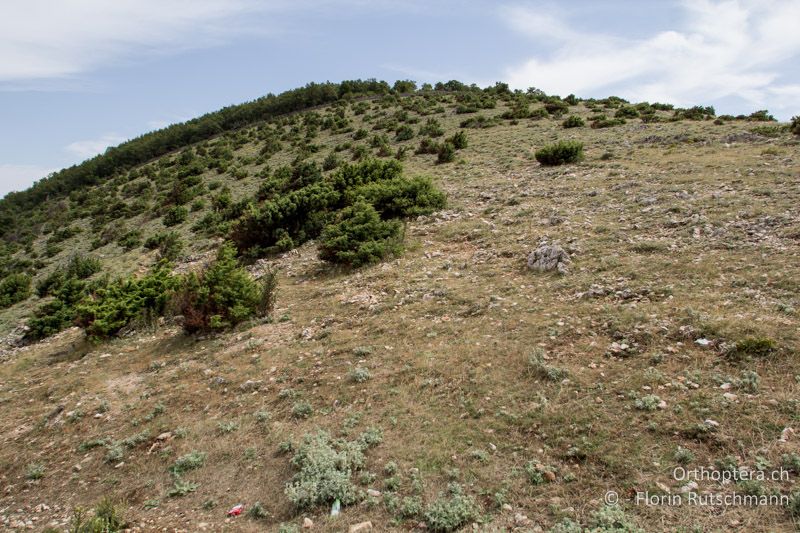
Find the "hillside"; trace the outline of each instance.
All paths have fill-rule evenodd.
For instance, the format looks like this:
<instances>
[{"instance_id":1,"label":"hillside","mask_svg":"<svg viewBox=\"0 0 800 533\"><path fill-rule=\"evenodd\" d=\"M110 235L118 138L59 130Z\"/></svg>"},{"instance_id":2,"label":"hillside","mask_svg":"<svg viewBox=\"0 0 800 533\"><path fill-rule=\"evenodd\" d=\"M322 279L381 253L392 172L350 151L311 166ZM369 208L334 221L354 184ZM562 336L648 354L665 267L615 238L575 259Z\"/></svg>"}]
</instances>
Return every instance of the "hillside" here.
<instances>
[{"instance_id":1,"label":"hillside","mask_svg":"<svg viewBox=\"0 0 800 533\"><path fill-rule=\"evenodd\" d=\"M746 117L715 117L713 108L674 109L671 105L514 93L501 84L482 90L452 82L431 88L369 81L307 86L149 134L1 201L0 302L0 523L9 530L68 530L78 507L102 513L106 497L136 531L294 531L310 518L316 531L340 531L369 520L377 531L480 529L488 531L661 531L688 530L793 531L800 512L798 411L800 320L800 137L762 111ZM231 240L251 277L277 282L272 312L210 318L188 333L192 317L169 304L126 301L108 315L109 294L146 285L166 294L213 263L223 242ZM636 505L635 494L782 494L777 505ZM731 481L675 479L674 468L786 473L784 479ZM540 164L536 152L561 140L583 143L583 159L563 165ZM344 222L366 221L368 244L353 255L336 255ZM530 268L537 251L560 254L560 271ZM339 517L330 517L332 493L343 503ZM612 489L619 497L619 507L603 506ZM241 517L225 516L236 503L246 506Z\"/></svg>"}]
</instances>

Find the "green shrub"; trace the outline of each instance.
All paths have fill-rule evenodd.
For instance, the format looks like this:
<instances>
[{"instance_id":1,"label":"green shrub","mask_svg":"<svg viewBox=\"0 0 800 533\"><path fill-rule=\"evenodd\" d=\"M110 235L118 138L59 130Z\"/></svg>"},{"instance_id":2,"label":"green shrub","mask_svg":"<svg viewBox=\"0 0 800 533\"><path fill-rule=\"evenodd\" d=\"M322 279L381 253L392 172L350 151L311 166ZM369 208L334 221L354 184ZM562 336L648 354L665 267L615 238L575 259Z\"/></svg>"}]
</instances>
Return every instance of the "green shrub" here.
<instances>
[{"instance_id":1,"label":"green shrub","mask_svg":"<svg viewBox=\"0 0 800 533\"><path fill-rule=\"evenodd\" d=\"M792 118L790 125L790 130L793 134L798 135L800 136L800 116L796 116Z\"/></svg>"},{"instance_id":2,"label":"green shrub","mask_svg":"<svg viewBox=\"0 0 800 533\"><path fill-rule=\"evenodd\" d=\"M174 475L178 476L190 471L202 467L205 463L207 456L206 452L201 452L194 450L184 455L179 457L178 457L170 468L170 472Z\"/></svg>"},{"instance_id":3,"label":"green shrub","mask_svg":"<svg viewBox=\"0 0 800 533\"><path fill-rule=\"evenodd\" d=\"M762 122L766 122L775 121L774 116L770 115L768 110L759 110L752 113L746 119L750 121Z\"/></svg>"},{"instance_id":4,"label":"green shrub","mask_svg":"<svg viewBox=\"0 0 800 533\"><path fill-rule=\"evenodd\" d=\"M536 160L542 165L551 166L577 162L583 160L583 143L576 141L560 141L557 143L546 146L536 151L535 156Z\"/></svg>"},{"instance_id":5,"label":"green shrub","mask_svg":"<svg viewBox=\"0 0 800 533\"><path fill-rule=\"evenodd\" d=\"M25 274L12 274L0 280L0 309L7 308L28 298L31 293L31 277Z\"/></svg>"},{"instance_id":6,"label":"green shrub","mask_svg":"<svg viewBox=\"0 0 800 533\"><path fill-rule=\"evenodd\" d=\"M334 152L330 152L323 161L322 166L322 171L328 171L333 170L341 164L341 160Z\"/></svg>"},{"instance_id":7,"label":"green shrub","mask_svg":"<svg viewBox=\"0 0 800 533\"><path fill-rule=\"evenodd\" d=\"M576 115L572 115L563 121L562 126L565 128L569 128L582 127L586 125L584 119Z\"/></svg>"},{"instance_id":8,"label":"green shrub","mask_svg":"<svg viewBox=\"0 0 800 533\"><path fill-rule=\"evenodd\" d=\"M77 312L76 305L86 296L87 282L68 277L53 294L54 300L39 307L28 321L28 331L25 336L26 340L39 340L53 335L74 324Z\"/></svg>"},{"instance_id":9,"label":"green shrub","mask_svg":"<svg viewBox=\"0 0 800 533\"><path fill-rule=\"evenodd\" d=\"M357 198L362 198L374 207L384 220L395 218L406 218L429 214L446 206L446 198L444 193L437 189L429 178L417 177L411 179L401 176L386 180L372 182L357 188L352 192L353 201Z\"/></svg>"},{"instance_id":10,"label":"green shrub","mask_svg":"<svg viewBox=\"0 0 800 533\"><path fill-rule=\"evenodd\" d=\"M420 143L415 153L418 154L437 154L442 146L430 137L426 137L421 139Z\"/></svg>"},{"instance_id":11,"label":"green shrub","mask_svg":"<svg viewBox=\"0 0 800 533\"><path fill-rule=\"evenodd\" d=\"M353 160L358 161L364 159L369 156L370 152L367 146L359 144L354 146L351 151Z\"/></svg>"},{"instance_id":12,"label":"green shrub","mask_svg":"<svg viewBox=\"0 0 800 533\"><path fill-rule=\"evenodd\" d=\"M552 98L544 103L544 108L548 114L558 117L569 111L569 104L556 98Z\"/></svg>"},{"instance_id":13,"label":"green shrub","mask_svg":"<svg viewBox=\"0 0 800 533\"><path fill-rule=\"evenodd\" d=\"M170 497L182 497L194 492L199 488L199 484L194 482L186 481L182 480L181 478L176 476L174 479L173 487L166 493Z\"/></svg>"},{"instance_id":14,"label":"green shrub","mask_svg":"<svg viewBox=\"0 0 800 533\"><path fill-rule=\"evenodd\" d=\"M105 498L98 503L92 515L82 508L75 509L69 525L69 533L116 533L124 530L129 526L123 516L122 507L117 505L110 498Z\"/></svg>"},{"instance_id":15,"label":"green shrub","mask_svg":"<svg viewBox=\"0 0 800 533\"><path fill-rule=\"evenodd\" d=\"M120 330L136 321L147 323L162 315L167 303L178 283L177 278L172 275L169 263L161 262L153 268L151 272L141 278L131 277L117 280L95 291L76 306L78 324L83 327L91 338L106 338L117 334Z\"/></svg>"},{"instance_id":16,"label":"green shrub","mask_svg":"<svg viewBox=\"0 0 800 533\"><path fill-rule=\"evenodd\" d=\"M460 131L456 133L448 140L453 146L456 150L465 149L468 145L468 141L467 137L466 132Z\"/></svg>"},{"instance_id":17,"label":"green shrub","mask_svg":"<svg viewBox=\"0 0 800 533\"><path fill-rule=\"evenodd\" d=\"M704 107L700 106L696 106L686 109L676 109L674 112L674 119L704 120L712 118L715 116L715 109L711 106Z\"/></svg>"},{"instance_id":18,"label":"green shrub","mask_svg":"<svg viewBox=\"0 0 800 533\"><path fill-rule=\"evenodd\" d=\"M45 473L45 467L40 463L32 463L27 466L25 478L32 481L38 480L43 478Z\"/></svg>"},{"instance_id":19,"label":"green shrub","mask_svg":"<svg viewBox=\"0 0 800 533\"><path fill-rule=\"evenodd\" d=\"M558 382L568 377L569 374L567 370L546 364L544 349L535 349L528 359L528 370L533 376L545 379L549 381Z\"/></svg>"},{"instance_id":20,"label":"green shrub","mask_svg":"<svg viewBox=\"0 0 800 533\"><path fill-rule=\"evenodd\" d=\"M434 118L429 118L424 125L419 128L419 135L422 136L438 137L444 135L444 130L438 120Z\"/></svg>"},{"instance_id":21,"label":"green shrub","mask_svg":"<svg viewBox=\"0 0 800 533\"><path fill-rule=\"evenodd\" d=\"M216 260L199 275L191 274L185 278L175 297L175 306L184 317L184 329L190 333L223 329L235 325L251 318L268 315L273 309L276 290L276 272L269 272L259 280L252 279L245 269L238 265L235 247L226 242L218 252Z\"/></svg>"},{"instance_id":22,"label":"green shrub","mask_svg":"<svg viewBox=\"0 0 800 533\"><path fill-rule=\"evenodd\" d=\"M297 471L285 489L285 494L295 507L301 510L323 505L327 506L338 500L343 507L355 503L362 497L351 478L353 473L364 467L366 450L379 443L380 439L376 439L366 433L355 441L335 440L326 432L321 431L314 434L307 434L291 460L291 464Z\"/></svg>"},{"instance_id":23,"label":"green shrub","mask_svg":"<svg viewBox=\"0 0 800 533\"><path fill-rule=\"evenodd\" d=\"M50 295L59 290L68 279L76 279L80 280L88 278L101 270L102 264L99 259L92 257L87 257L77 254L70 259L65 268L61 267L57 268L45 278L37 283L36 290L38 296L43 297Z\"/></svg>"},{"instance_id":24,"label":"green shrub","mask_svg":"<svg viewBox=\"0 0 800 533\"><path fill-rule=\"evenodd\" d=\"M292 405L291 414L292 418L301 419L309 418L313 413L313 408L309 402L305 400L298 400Z\"/></svg>"},{"instance_id":25,"label":"green shrub","mask_svg":"<svg viewBox=\"0 0 800 533\"><path fill-rule=\"evenodd\" d=\"M451 142L447 141L440 145L437 155L437 164L441 164L448 163L454 161L455 157L455 148Z\"/></svg>"},{"instance_id":26,"label":"green shrub","mask_svg":"<svg viewBox=\"0 0 800 533\"><path fill-rule=\"evenodd\" d=\"M415 135L414 129L408 125L401 125L396 131L396 141L405 141L410 139L414 137Z\"/></svg>"},{"instance_id":27,"label":"green shrub","mask_svg":"<svg viewBox=\"0 0 800 533\"><path fill-rule=\"evenodd\" d=\"M379 262L402 251L403 224L396 220L381 221L380 216L373 206L361 200L342 211L338 222L327 226L320 237L319 244L319 257L324 261L356 267Z\"/></svg>"},{"instance_id":28,"label":"green shrub","mask_svg":"<svg viewBox=\"0 0 800 533\"><path fill-rule=\"evenodd\" d=\"M532 120L540 120L548 117L549 115L548 111L543 107L537 108L531 111L529 118Z\"/></svg>"},{"instance_id":29,"label":"green shrub","mask_svg":"<svg viewBox=\"0 0 800 533\"><path fill-rule=\"evenodd\" d=\"M748 337L738 341L724 352L726 356L733 359L737 359L747 357L765 357L773 353L777 347L775 341L769 338L763 337Z\"/></svg>"},{"instance_id":30,"label":"green shrub","mask_svg":"<svg viewBox=\"0 0 800 533\"><path fill-rule=\"evenodd\" d=\"M528 118L530 115L529 105L528 101L522 98L513 101L509 109L502 114L500 118L512 120Z\"/></svg>"},{"instance_id":31,"label":"green shrub","mask_svg":"<svg viewBox=\"0 0 800 533\"><path fill-rule=\"evenodd\" d=\"M152 236L145 241L144 247L150 250L158 250L159 254L159 260L175 261L179 258L183 250L184 245L182 240L177 232L169 232L167 233L160 233Z\"/></svg>"},{"instance_id":32,"label":"green shrub","mask_svg":"<svg viewBox=\"0 0 800 533\"><path fill-rule=\"evenodd\" d=\"M635 107L631 106L623 106L618 109L615 113L615 118L639 118L639 111Z\"/></svg>"},{"instance_id":33,"label":"green shrub","mask_svg":"<svg viewBox=\"0 0 800 533\"><path fill-rule=\"evenodd\" d=\"M102 269L102 264L100 260L94 257L76 254L72 256L67 264L66 273L66 277L73 277L77 279L87 279Z\"/></svg>"},{"instance_id":34,"label":"green shrub","mask_svg":"<svg viewBox=\"0 0 800 533\"><path fill-rule=\"evenodd\" d=\"M141 230L132 230L125 233L117 240L117 244L121 247L127 252L137 247L141 244Z\"/></svg>"},{"instance_id":35,"label":"green shrub","mask_svg":"<svg viewBox=\"0 0 800 533\"><path fill-rule=\"evenodd\" d=\"M402 166L396 161L368 160L360 163L344 165L326 178L298 188L285 187L282 194L271 196L258 207L250 206L232 232L232 238L240 250L245 251L251 256L288 250L310 239L317 238L325 227L337 220L338 212L349 205L358 198L357 189L371 183L386 182L402 176Z\"/></svg>"},{"instance_id":36,"label":"green shrub","mask_svg":"<svg viewBox=\"0 0 800 533\"><path fill-rule=\"evenodd\" d=\"M626 120L623 118L618 118L610 119L605 116L607 115L600 115L592 118L591 128L596 129L600 129L605 128L612 127L625 124Z\"/></svg>"},{"instance_id":37,"label":"green shrub","mask_svg":"<svg viewBox=\"0 0 800 533\"><path fill-rule=\"evenodd\" d=\"M170 209L166 213L163 218L163 222L164 226L169 227L175 226L184 222L185 222L188 216L188 209L183 206L175 206Z\"/></svg>"},{"instance_id":38,"label":"green shrub","mask_svg":"<svg viewBox=\"0 0 800 533\"><path fill-rule=\"evenodd\" d=\"M464 493L460 485L453 483L448 488L448 496L441 495L427 506L424 513L424 518L429 530L435 532L451 532L459 529L478 517L480 509L472 497Z\"/></svg>"}]
</instances>

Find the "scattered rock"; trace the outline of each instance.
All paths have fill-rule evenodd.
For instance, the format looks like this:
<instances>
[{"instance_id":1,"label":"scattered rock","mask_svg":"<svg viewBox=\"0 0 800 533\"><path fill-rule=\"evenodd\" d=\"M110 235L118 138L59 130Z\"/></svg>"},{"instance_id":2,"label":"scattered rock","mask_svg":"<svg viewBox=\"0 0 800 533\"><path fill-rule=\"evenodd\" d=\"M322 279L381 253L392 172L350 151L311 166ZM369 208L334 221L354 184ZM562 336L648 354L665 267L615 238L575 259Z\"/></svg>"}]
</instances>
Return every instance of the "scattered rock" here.
<instances>
[{"instance_id":1,"label":"scattered rock","mask_svg":"<svg viewBox=\"0 0 800 533\"><path fill-rule=\"evenodd\" d=\"M314 523L310 518L306 517L303 520L303 522L302 527L305 529L309 529L313 528L314 524Z\"/></svg>"},{"instance_id":2,"label":"scattered rock","mask_svg":"<svg viewBox=\"0 0 800 533\"><path fill-rule=\"evenodd\" d=\"M245 392L250 392L255 391L260 389L263 384L263 381L259 380L260 381L248 380L240 385L240 389Z\"/></svg>"},{"instance_id":3,"label":"scattered rock","mask_svg":"<svg viewBox=\"0 0 800 533\"><path fill-rule=\"evenodd\" d=\"M366 531L372 531L373 526L371 521L367 521L356 524L349 526L349 533L356 533Z\"/></svg>"},{"instance_id":4,"label":"scattered rock","mask_svg":"<svg viewBox=\"0 0 800 533\"><path fill-rule=\"evenodd\" d=\"M542 244L528 256L527 263L528 268L535 271L540 272L558 271L561 275L568 273L568 267L571 263L571 259L565 250L558 245L552 245Z\"/></svg>"},{"instance_id":5,"label":"scattered rock","mask_svg":"<svg viewBox=\"0 0 800 533\"><path fill-rule=\"evenodd\" d=\"M514 517L514 522L516 526L525 527L532 525L533 521L525 515L521 513L516 513Z\"/></svg>"}]
</instances>

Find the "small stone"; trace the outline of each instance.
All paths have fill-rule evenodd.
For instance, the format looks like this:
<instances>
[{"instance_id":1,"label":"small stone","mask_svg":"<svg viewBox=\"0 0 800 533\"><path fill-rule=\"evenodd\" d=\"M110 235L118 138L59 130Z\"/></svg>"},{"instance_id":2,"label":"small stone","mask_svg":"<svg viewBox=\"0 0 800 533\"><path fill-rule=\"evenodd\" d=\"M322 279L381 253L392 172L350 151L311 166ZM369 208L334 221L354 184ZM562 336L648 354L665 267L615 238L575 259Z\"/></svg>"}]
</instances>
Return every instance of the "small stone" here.
<instances>
[{"instance_id":1,"label":"small stone","mask_svg":"<svg viewBox=\"0 0 800 533\"><path fill-rule=\"evenodd\" d=\"M349 533L356 533L366 531L372 531L373 526L371 521L367 521L356 524L349 526Z\"/></svg>"},{"instance_id":2,"label":"small stone","mask_svg":"<svg viewBox=\"0 0 800 533\"><path fill-rule=\"evenodd\" d=\"M698 485L696 482L692 481L681 487L679 491L681 493L687 493L692 492L698 489Z\"/></svg>"},{"instance_id":3,"label":"small stone","mask_svg":"<svg viewBox=\"0 0 800 533\"><path fill-rule=\"evenodd\" d=\"M514 521L515 525L520 526L527 526L531 524L532 522L527 516L521 513L516 513L514 517Z\"/></svg>"},{"instance_id":4,"label":"small stone","mask_svg":"<svg viewBox=\"0 0 800 533\"><path fill-rule=\"evenodd\" d=\"M80 472L82 470L82 466L80 464L76 464L73 466L73 470L76 472Z\"/></svg>"},{"instance_id":5,"label":"small stone","mask_svg":"<svg viewBox=\"0 0 800 533\"><path fill-rule=\"evenodd\" d=\"M723 394L723 396L726 400L731 402L735 401L738 397L737 395L729 392L727 392Z\"/></svg>"},{"instance_id":6,"label":"small stone","mask_svg":"<svg viewBox=\"0 0 800 533\"><path fill-rule=\"evenodd\" d=\"M380 491L373 489L368 489L366 492L368 496L378 498L376 497L380 497L382 493Z\"/></svg>"},{"instance_id":7,"label":"small stone","mask_svg":"<svg viewBox=\"0 0 800 533\"><path fill-rule=\"evenodd\" d=\"M303 523L302 527L305 529L309 529L313 528L314 524L314 523L310 518L306 517L305 517L303 521Z\"/></svg>"},{"instance_id":8,"label":"small stone","mask_svg":"<svg viewBox=\"0 0 800 533\"><path fill-rule=\"evenodd\" d=\"M241 390L247 392L255 391L260 389L264 381L247 380L239 386Z\"/></svg>"},{"instance_id":9,"label":"small stone","mask_svg":"<svg viewBox=\"0 0 800 533\"><path fill-rule=\"evenodd\" d=\"M545 479L550 482L555 482L556 480L556 475L554 472L550 471L545 471L543 475L544 475Z\"/></svg>"},{"instance_id":10,"label":"small stone","mask_svg":"<svg viewBox=\"0 0 800 533\"><path fill-rule=\"evenodd\" d=\"M511 505L506 503L502 505L502 509L509 512L513 510L512 506Z\"/></svg>"}]
</instances>

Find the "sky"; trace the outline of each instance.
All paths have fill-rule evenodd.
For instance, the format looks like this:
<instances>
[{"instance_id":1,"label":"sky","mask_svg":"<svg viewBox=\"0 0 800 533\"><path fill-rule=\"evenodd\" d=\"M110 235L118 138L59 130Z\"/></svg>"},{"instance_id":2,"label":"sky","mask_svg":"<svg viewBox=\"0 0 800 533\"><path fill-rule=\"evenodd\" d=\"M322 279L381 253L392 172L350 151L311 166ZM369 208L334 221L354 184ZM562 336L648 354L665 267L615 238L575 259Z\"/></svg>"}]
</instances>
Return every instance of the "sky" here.
<instances>
[{"instance_id":1,"label":"sky","mask_svg":"<svg viewBox=\"0 0 800 533\"><path fill-rule=\"evenodd\" d=\"M714 105L718 114L739 114L767 108L782 121L800 113L800 0L550 0L546 1L354 0L6 0L0 3L0 195L26 188L49 173L91 157L126 139L233 104L309 83L359 78L412 79L420 83L453 80L486 86L502 80L519 89L539 88L550 94L601 97L616 95L634 101L661 101L681 106Z\"/></svg>"}]
</instances>

